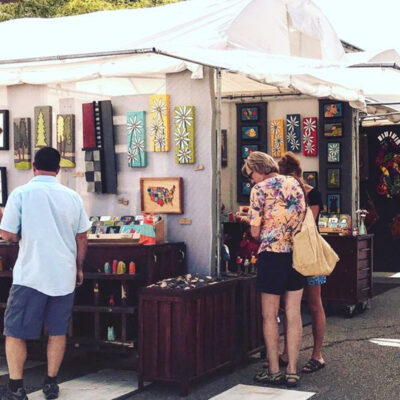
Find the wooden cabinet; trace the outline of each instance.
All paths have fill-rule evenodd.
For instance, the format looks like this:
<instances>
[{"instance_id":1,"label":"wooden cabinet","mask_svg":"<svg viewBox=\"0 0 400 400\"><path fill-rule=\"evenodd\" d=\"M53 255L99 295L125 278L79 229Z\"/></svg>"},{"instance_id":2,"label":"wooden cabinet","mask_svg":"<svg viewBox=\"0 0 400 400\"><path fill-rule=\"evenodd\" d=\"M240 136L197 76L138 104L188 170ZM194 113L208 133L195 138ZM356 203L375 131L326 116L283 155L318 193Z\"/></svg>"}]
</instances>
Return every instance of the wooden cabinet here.
<instances>
[{"instance_id":1,"label":"wooden cabinet","mask_svg":"<svg viewBox=\"0 0 400 400\"><path fill-rule=\"evenodd\" d=\"M189 383L203 376L220 368L234 365L235 354L234 347L234 340L236 328L235 321L235 297L237 280L229 280L206 286L189 290L171 289L162 289L158 287L141 288L139 299L139 387L143 386L144 381L160 380L180 383L183 395L187 395L189 388Z\"/></svg>"},{"instance_id":2,"label":"wooden cabinet","mask_svg":"<svg viewBox=\"0 0 400 400\"><path fill-rule=\"evenodd\" d=\"M361 235L359 236L324 236L328 242L339 255L340 259L331 275L327 279L327 283L322 286L322 299L329 302L335 302L353 306L365 303L368 299L372 298L373 292L372 282L373 264L373 235Z\"/></svg>"},{"instance_id":3,"label":"wooden cabinet","mask_svg":"<svg viewBox=\"0 0 400 400\"><path fill-rule=\"evenodd\" d=\"M107 345L117 345L127 348L136 348L137 336L137 321L138 317L137 306L139 288L165 278L181 275L185 273L185 259L186 247L184 243L167 243L152 245L142 245L126 243L89 243L84 270L84 284L75 292L75 299L74 310L69 329L69 339L71 343L91 344L97 348ZM1 317L4 312L9 291L12 281L12 269L18 254L18 245L0 244L0 255L3 261L3 271L0 271L0 320L2 325L3 321ZM104 262L112 264L113 260L124 261L128 268L130 260L136 263L136 274L104 274ZM109 341L107 332L108 327L113 327L115 334L115 340Z\"/></svg>"}]
</instances>

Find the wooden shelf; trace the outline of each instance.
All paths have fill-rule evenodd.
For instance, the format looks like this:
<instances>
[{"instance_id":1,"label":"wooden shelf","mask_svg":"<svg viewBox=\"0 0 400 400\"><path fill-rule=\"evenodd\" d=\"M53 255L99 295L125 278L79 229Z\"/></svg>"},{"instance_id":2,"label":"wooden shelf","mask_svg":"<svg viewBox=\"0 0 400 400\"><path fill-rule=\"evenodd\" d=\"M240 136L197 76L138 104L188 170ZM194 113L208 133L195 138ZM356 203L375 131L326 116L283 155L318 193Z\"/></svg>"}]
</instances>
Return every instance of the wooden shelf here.
<instances>
[{"instance_id":1,"label":"wooden shelf","mask_svg":"<svg viewBox=\"0 0 400 400\"><path fill-rule=\"evenodd\" d=\"M84 281L85 279L92 280L140 280L144 279L142 274L109 274L98 272L84 272Z\"/></svg>"},{"instance_id":2,"label":"wooden shelf","mask_svg":"<svg viewBox=\"0 0 400 400\"><path fill-rule=\"evenodd\" d=\"M104 313L125 314L132 314L136 312L137 308L138 307L126 306L115 306L113 307L109 306L75 305L73 309L75 313L76 312L86 312L91 313L95 312ZM1 308L1 303L0 306Z\"/></svg>"},{"instance_id":3,"label":"wooden shelf","mask_svg":"<svg viewBox=\"0 0 400 400\"><path fill-rule=\"evenodd\" d=\"M7 277L12 278L12 271L10 270L2 270L4 271L0 271L0 275L1 279L2 277L7 278Z\"/></svg>"}]
</instances>

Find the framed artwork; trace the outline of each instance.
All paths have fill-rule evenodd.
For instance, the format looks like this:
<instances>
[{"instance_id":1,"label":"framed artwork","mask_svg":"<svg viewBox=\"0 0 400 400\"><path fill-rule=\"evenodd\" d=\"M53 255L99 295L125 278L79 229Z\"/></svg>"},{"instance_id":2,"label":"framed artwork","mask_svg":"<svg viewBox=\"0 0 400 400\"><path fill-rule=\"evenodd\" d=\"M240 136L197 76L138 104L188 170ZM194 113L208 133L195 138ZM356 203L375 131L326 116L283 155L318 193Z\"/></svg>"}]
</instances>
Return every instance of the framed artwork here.
<instances>
[{"instance_id":1,"label":"framed artwork","mask_svg":"<svg viewBox=\"0 0 400 400\"><path fill-rule=\"evenodd\" d=\"M337 122L339 123L325 123L324 126L324 137L342 137L343 135L343 127L341 122Z\"/></svg>"},{"instance_id":2,"label":"framed artwork","mask_svg":"<svg viewBox=\"0 0 400 400\"><path fill-rule=\"evenodd\" d=\"M228 162L227 147L227 130L225 129L221 129L221 167L226 167Z\"/></svg>"},{"instance_id":3,"label":"framed artwork","mask_svg":"<svg viewBox=\"0 0 400 400\"><path fill-rule=\"evenodd\" d=\"M142 212L160 214L183 214L183 178L168 177L162 178L152 177L150 178L140 178L141 204L141 208Z\"/></svg>"},{"instance_id":4,"label":"framed artwork","mask_svg":"<svg viewBox=\"0 0 400 400\"><path fill-rule=\"evenodd\" d=\"M241 110L241 120L244 121L258 121L259 117L259 112L258 107L243 107Z\"/></svg>"},{"instance_id":5,"label":"framed artwork","mask_svg":"<svg viewBox=\"0 0 400 400\"><path fill-rule=\"evenodd\" d=\"M13 120L14 132L14 165L16 169L23 170L29 170L31 167L31 118L17 118Z\"/></svg>"},{"instance_id":6,"label":"framed artwork","mask_svg":"<svg viewBox=\"0 0 400 400\"><path fill-rule=\"evenodd\" d=\"M0 110L0 150L9 150L9 111L7 110Z\"/></svg>"},{"instance_id":7,"label":"framed artwork","mask_svg":"<svg viewBox=\"0 0 400 400\"><path fill-rule=\"evenodd\" d=\"M7 178L6 167L0 167L0 181L1 179L0 186L0 191L1 189L0 198L0 206L5 206L7 201L8 194L7 189Z\"/></svg>"},{"instance_id":8,"label":"framed artwork","mask_svg":"<svg viewBox=\"0 0 400 400\"><path fill-rule=\"evenodd\" d=\"M61 157L60 163L60 167L65 168L75 168L75 116L72 114L67 114L65 115L57 115L56 121L57 141L57 149L60 153Z\"/></svg>"},{"instance_id":9,"label":"framed artwork","mask_svg":"<svg viewBox=\"0 0 400 400\"><path fill-rule=\"evenodd\" d=\"M306 183L314 187L314 188L318 188L318 175L317 171L304 171L303 174L303 178Z\"/></svg>"},{"instance_id":10,"label":"framed artwork","mask_svg":"<svg viewBox=\"0 0 400 400\"><path fill-rule=\"evenodd\" d=\"M258 126L244 126L240 129L242 129L242 139L248 140L257 139L259 138L259 130Z\"/></svg>"},{"instance_id":11,"label":"framed artwork","mask_svg":"<svg viewBox=\"0 0 400 400\"><path fill-rule=\"evenodd\" d=\"M290 151L294 153L298 153L301 152L301 133L300 118L300 114L290 114L286 116L286 147L287 151Z\"/></svg>"},{"instance_id":12,"label":"framed artwork","mask_svg":"<svg viewBox=\"0 0 400 400\"><path fill-rule=\"evenodd\" d=\"M340 103L331 103L329 104L324 104L323 108L324 116L325 118L329 118L342 117L342 104Z\"/></svg>"},{"instance_id":13,"label":"framed artwork","mask_svg":"<svg viewBox=\"0 0 400 400\"><path fill-rule=\"evenodd\" d=\"M168 94L164 94L160 95L150 95L150 150L154 152L166 152L170 151L170 102Z\"/></svg>"},{"instance_id":14,"label":"framed artwork","mask_svg":"<svg viewBox=\"0 0 400 400\"><path fill-rule=\"evenodd\" d=\"M195 150L194 146L195 136L195 107L191 105L186 106L176 106L174 109L174 128L175 156L175 162L178 164L193 164L195 161Z\"/></svg>"},{"instance_id":15,"label":"framed artwork","mask_svg":"<svg viewBox=\"0 0 400 400\"><path fill-rule=\"evenodd\" d=\"M251 183L247 181L243 181L245 182L242 182L242 194L246 196L249 196L251 191Z\"/></svg>"},{"instance_id":16,"label":"framed artwork","mask_svg":"<svg viewBox=\"0 0 400 400\"><path fill-rule=\"evenodd\" d=\"M52 106L38 106L34 108L34 126L35 134L34 149L36 153L40 148L48 146L52 146Z\"/></svg>"},{"instance_id":17,"label":"framed artwork","mask_svg":"<svg viewBox=\"0 0 400 400\"><path fill-rule=\"evenodd\" d=\"M131 111L127 113L127 144L128 162L128 166L132 168L139 167L147 167L146 136L146 122L145 111Z\"/></svg>"},{"instance_id":18,"label":"framed artwork","mask_svg":"<svg viewBox=\"0 0 400 400\"><path fill-rule=\"evenodd\" d=\"M340 163L341 161L341 143L339 142L328 142L327 145L327 162L330 163Z\"/></svg>"},{"instance_id":19,"label":"framed artwork","mask_svg":"<svg viewBox=\"0 0 400 400\"><path fill-rule=\"evenodd\" d=\"M330 189L338 189L340 188L341 180L341 173L340 168L328 168L327 171L327 187Z\"/></svg>"},{"instance_id":20,"label":"framed artwork","mask_svg":"<svg viewBox=\"0 0 400 400\"><path fill-rule=\"evenodd\" d=\"M252 152L257 151L258 151L259 148L258 145L242 145L241 149L242 159L244 159L248 157Z\"/></svg>"},{"instance_id":21,"label":"framed artwork","mask_svg":"<svg viewBox=\"0 0 400 400\"><path fill-rule=\"evenodd\" d=\"M337 214L341 212L341 201L340 203L341 198L340 194L327 194L327 207L328 213L332 213Z\"/></svg>"},{"instance_id":22,"label":"framed artwork","mask_svg":"<svg viewBox=\"0 0 400 400\"><path fill-rule=\"evenodd\" d=\"M285 151L284 125L284 120L282 119L271 120L270 127L270 133L271 147L272 157L280 158Z\"/></svg>"},{"instance_id":23,"label":"framed artwork","mask_svg":"<svg viewBox=\"0 0 400 400\"><path fill-rule=\"evenodd\" d=\"M317 135L317 117L306 117L308 118L303 118L302 137L303 151L303 155L312 157L317 156L318 152Z\"/></svg>"}]
</instances>

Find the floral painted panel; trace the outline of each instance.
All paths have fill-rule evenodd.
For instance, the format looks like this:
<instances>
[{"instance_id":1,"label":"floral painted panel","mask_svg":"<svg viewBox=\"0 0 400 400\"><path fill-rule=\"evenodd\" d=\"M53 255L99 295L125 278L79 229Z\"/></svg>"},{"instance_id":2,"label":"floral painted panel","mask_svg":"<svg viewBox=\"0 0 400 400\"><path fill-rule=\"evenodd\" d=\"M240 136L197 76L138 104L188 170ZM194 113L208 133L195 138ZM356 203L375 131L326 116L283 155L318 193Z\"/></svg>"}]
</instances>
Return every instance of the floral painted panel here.
<instances>
[{"instance_id":1,"label":"floral painted panel","mask_svg":"<svg viewBox=\"0 0 400 400\"><path fill-rule=\"evenodd\" d=\"M40 148L48 146L52 146L52 106L38 106L34 108L34 130L35 132L34 149L36 153Z\"/></svg>"},{"instance_id":2,"label":"floral painted panel","mask_svg":"<svg viewBox=\"0 0 400 400\"><path fill-rule=\"evenodd\" d=\"M339 142L328 142L327 145L327 162L330 163L340 163L341 161L341 143Z\"/></svg>"},{"instance_id":3,"label":"floral painted panel","mask_svg":"<svg viewBox=\"0 0 400 400\"><path fill-rule=\"evenodd\" d=\"M170 108L169 95L166 94L162 95L154 95L150 96L150 130L151 128L150 136L151 140L150 143L150 150L156 152L165 152L170 151Z\"/></svg>"},{"instance_id":4,"label":"floral painted panel","mask_svg":"<svg viewBox=\"0 0 400 400\"><path fill-rule=\"evenodd\" d=\"M308 117L303 119L302 139L303 147L303 154L306 156L317 156L318 152L317 137L317 117Z\"/></svg>"},{"instance_id":5,"label":"floral painted panel","mask_svg":"<svg viewBox=\"0 0 400 400\"><path fill-rule=\"evenodd\" d=\"M75 167L75 116L72 114L68 114L64 115L57 115L56 121L57 141L57 148L60 153L61 157L60 163L60 167L65 168L71 168Z\"/></svg>"},{"instance_id":6,"label":"floral painted panel","mask_svg":"<svg viewBox=\"0 0 400 400\"><path fill-rule=\"evenodd\" d=\"M270 127L270 137L272 153L272 157L278 158L282 156L285 151L284 125L284 120L282 119L271 120Z\"/></svg>"},{"instance_id":7,"label":"floral painted panel","mask_svg":"<svg viewBox=\"0 0 400 400\"><path fill-rule=\"evenodd\" d=\"M193 164L195 161L195 149L194 145L195 135L195 106L176 106L174 109L174 117L175 127L174 131L175 153L175 162L178 164Z\"/></svg>"},{"instance_id":8,"label":"floral painted panel","mask_svg":"<svg viewBox=\"0 0 400 400\"><path fill-rule=\"evenodd\" d=\"M17 118L13 120L14 130L14 165L16 169L23 170L29 170L31 167L31 118Z\"/></svg>"},{"instance_id":9,"label":"floral painted panel","mask_svg":"<svg viewBox=\"0 0 400 400\"><path fill-rule=\"evenodd\" d=\"M301 152L301 133L300 118L300 114L288 114L286 117L286 147L287 151L290 151L294 153L298 153Z\"/></svg>"},{"instance_id":10,"label":"floral painted panel","mask_svg":"<svg viewBox=\"0 0 400 400\"><path fill-rule=\"evenodd\" d=\"M147 167L146 139L146 124L145 111L131 111L127 113L127 142L128 162L128 166L133 168L138 167Z\"/></svg>"}]
</instances>

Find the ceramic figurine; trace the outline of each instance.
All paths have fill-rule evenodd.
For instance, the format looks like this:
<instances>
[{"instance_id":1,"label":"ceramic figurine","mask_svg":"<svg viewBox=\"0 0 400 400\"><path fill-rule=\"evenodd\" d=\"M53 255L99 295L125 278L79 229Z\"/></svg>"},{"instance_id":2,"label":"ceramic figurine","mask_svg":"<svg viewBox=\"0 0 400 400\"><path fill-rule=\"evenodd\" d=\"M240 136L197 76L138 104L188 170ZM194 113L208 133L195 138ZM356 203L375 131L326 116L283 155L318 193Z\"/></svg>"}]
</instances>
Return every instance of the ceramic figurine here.
<instances>
[{"instance_id":1,"label":"ceramic figurine","mask_svg":"<svg viewBox=\"0 0 400 400\"><path fill-rule=\"evenodd\" d=\"M257 262L257 258L253 253L250 260L251 267L250 272L253 273L255 272L255 265Z\"/></svg>"},{"instance_id":2,"label":"ceramic figurine","mask_svg":"<svg viewBox=\"0 0 400 400\"><path fill-rule=\"evenodd\" d=\"M108 303L109 301L109 306L113 307L115 304L114 296L112 295L109 296L109 300Z\"/></svg>"},{"instance_id":3,"label":"ceramic figurine","mask_svg":"<svg viewBox=\"0 0 400 400\"><path fill-rule=\"evenodd\" d=\"M134 262L132 260L129 264L129 274L135 274L136 272L136 266Z\"/></svg>"},{"instance_id":4,"label":"ceramic figurine","mask_svg":"<svg viewBox=\"0 0 400 400\"><path fill-rule=\"evenodd\" d=\"M126 265L123 261L119 261L117 265L117 274L125 274L126 272Z\"/></svg>"},{"instance_id":5,"label":"ceramic figurine","mask_svg":"<svg viewBox=\"0 0 400 400\"><path fill-rule=\"evenodd\" d=\"M99 286L98 282L95 282L93 291L94 293L94 305L98 305L99 295Z\"/></svg>"},{"instance_id":6,"label":"ceramic figurine","mask_svg":"<svg viewBox=\"0 0 400 400\"><path fill-rule=\"evenodd\" d=\"M250 260L247 257L244 261L243 265L244 269L245 274L246 273L249 273Z\"/></svg>"},{"instance_id":7,"label":"ceramic figurine","mask_svg":"<svg viewBox=\"0 0 400 400\"><path fill-rule=\"evenodd\" d=\"M107 340L110 341L115 341L116 337L115 335L115 331L113 326L109 326L108 328L107 326Z\"/></svg>"},{"instance_id":8,"label":"ceramic figurine","mask_svg":"<svg viewBox=\"0 0 400 400\"><path fill-rule=\"evenodd\" d=\"M121 283L121 304L124 306L126 306L127 300L127 293L125 283L123 283L125 282Z\"/></svg>"},{"instance_id":9,"label":"ceramic figurine","mask_svg":"<svg viewBox=\"0 0 400 400\"><path fill-rule=\"evenodd\" d=\"M242 271L242 267L243 259L239 256L236 257L237 272L240 273Z\"/></svg>"},{"instance_id":10,"label":"ceramic figurine","mask_svg":"<svg viewBox=\"0 0 400 400\"><path fill-rule=\"evenodd\" d=\"M106 262L104 265L104 273L109 274L111 273L111 268L110 263Z\"/></svg>"},{"instance_id":11,"label":"ceramic figurine","mask_svg":"<svg viewBox=\"0 0 400 400\"><path fill-rule=\"evenodd\" d=\"M355 212L358 214L359 214L359 226L358 233L361 235L367 234L367 231L365 225L365 219L368 213L368 211L363 209L360 209Z\"/></svg>"},{"instance_id":12,"label":"ceramic figurine","mask_svg":"<svg viewBox=\"0 0 400 400\"><path fill-rule=\"evenodd\" d=\"M117 260L113 260L112 267L112 273L115 274L117 273L117 268L118 262Z\"/></svg>"}]
</instances>

